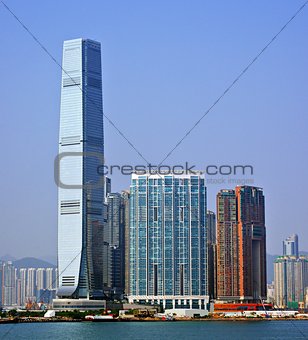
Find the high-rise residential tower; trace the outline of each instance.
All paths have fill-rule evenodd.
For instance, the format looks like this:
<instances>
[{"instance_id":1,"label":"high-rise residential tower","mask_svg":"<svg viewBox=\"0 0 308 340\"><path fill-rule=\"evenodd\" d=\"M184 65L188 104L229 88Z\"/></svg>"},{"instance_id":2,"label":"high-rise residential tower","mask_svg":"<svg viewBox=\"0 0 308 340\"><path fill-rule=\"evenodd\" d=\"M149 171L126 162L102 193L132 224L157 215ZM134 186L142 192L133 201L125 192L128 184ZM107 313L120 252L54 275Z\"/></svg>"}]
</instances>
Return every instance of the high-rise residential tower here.
<instances>
[{"instance_id":1,"label":"high-rise residential tower","mask_svg":"<svg viewBox=\"0 0 308 340\"><path fill-rule=\"evenodd\" d=\"M52 290L56 288L56 276L55 269L53 268L46 268L46 288L50 290Z\"/></svg>"},{"instance_id":2,"label":"high-rise residential tower","mask_svg":"<svg viewBox=\"0 0 308 340\"><path fill-rule=\"evenodd\" d=\"M217 267L216 271L217 293L217 297L222 300L235 299L239 299L238 262L238 230L237 225L236 202L235 191L230 189L222 189L217 195Z\"/></svg>"},{"instance_id":3,"label":"high-rise residential tower","mask_svg":"<svg viewBox=\"0 0 308 340\"><path fill-rule=\"evenodd\" d=\"M125 266L124 264L125 270L125 295L129 295L130 290L129 289L130 279L129 281L130 273L130 192L126 190L125 190L121 192L123 200L124 208L124 243L125 241L124 247L125 251L124 252Z\"/></svg>"},{"instance_id":4,"label":"high-rise residential tower","mask_svg":"<svg viewBox=\"0 0 308 340\"><path fill-rule=\"evenodd\" d=\"M238 186L236 190L238 230L239 268L239 291L241 300L253 300L266 299L267 294L266 266L266 240L265 217L265 204L263 190L260 188L249 186Z\"/></svg>"},{"instance_id":5,"label":"high-rise residential tower","mask_svg":"<svg viewBox=\"0 0 308 340\"><path fill-rule=\"evenodd\" d=\"M24 306L26 304L27 290L27 268L20 268L19 272L20 284L20 306Z\"/></svg>"},{"instance_id":6,"label":"high-rise residential tower","mask_svg":"<svg viewBox=\"0 0 308 340\"><path fill-rule=\"evenodd\" d=\"M103 230L104 218L103 213L104 191L104 179L97 171L98 166L103 164L104 145L103 132L102 87L101 52L100 43L86 39L77 39L64 42L63 50L60 125L59 147L58 196L58 253L59 283L57 294L58 298L81 298L100 299L103 295Z\"/></svg>"},{"instance_id":7,"label":"high-rise residential tower","mask_svg":"<svg viewBox=\"0 0 308 340\"><path fill-rule=\"evenodd\" d=\"M41 292L42 290L46 289L46 272L45 268L38 268L36 271L36 292L37 296L36 301L39 302L40 302L42 297L40 296L42 295Z\"/></svg>"},{"instance_id":8,"label":"high-rise residential tower","mask_svg":"<svg viewBox=\"0 0 308 340\"><path fill-rule=\"evenodd\" d=\"M27 271L27 281L26 294L26 298L27 300L36 301L36 268L28 268Z\"/></svg>"},{"instance_id":9,"label":"high-rise residential tower","mask_svg":"<svg viewBox=\"0 0 308 340\"><path fill-rule=\"evenodd\" d=\"M123 294L124 290L125 282L125 262L124 258L125 250L124 238L125 226L125 212L124 199L120 193L109 193L107 197L108 211L108 223L105 229L107 233L104 233L104 239L108 242L111 249L111 283L114 294L119 295Z\"/></svg>"},{"instance_id":10,"label":"high-rise residential tower","mask_svg":"<svg viewBox=\"0 0 308 340\"><path fill-rule=\"evenodd\" d=\"M138 301L143 302L150 301L165 308L200 309L205 309L208 301L207 272L206 201L206 190L204 177L201 173L191 174L174 173L170 174L133 174L130 193L130 289L128 298L130 302Z\"/></svg>"},{"instance_id":11,"label":"high-rise residential tower","mask_svg":"<svg viewBox=\"0 0 308 340\"><path fill-rule=\"evenodd\" d=\"M208 262L208 287L209 297L213 300L216 296L216 216L214 212L208 210L207 213L207 244L208 256L207 254Z\"/></svg>"},{"instance_id":12,"label":"high-rise residential tower","mask_svg":"<svg viewBox=\"0 0 308 340\"><path fill-rule=\"evenodd\" d=\"M9 306L16 305L17 301L16 296L16 271L14 266L12 262L8 261L3 263L2 268L2 305L5 306Z\"/></svg>"},{"instance_id":13,"label":"high-rise residential tower","mask_svg":"<svg viewBox=\"0 0 308 340\"><path fill-rule=\"evenodd\" d=\"M283 255L299 257L298 236L297 234L293 234L283 241Z\"/></svg>"},{"instance_id":14,"label":"high-rise residential tower","mask_svg":"<svg viewBox=\"0 0 308 340\"><path fill-rule=\"evenodd\" d=\"M207 212L207 239L208 243L212 244L216 244L216 216L214 212L209 210Z\"/></svg>"},{"instance_id":15,"label":"high-rise residential tower","mask_svg":"<svg viewBox=\"0 0 308 340\"><path fill-rule=\"evenodd\" d=\"M258 301L266 298L266 243L265 214L264 197L262 189L256 187L246 186L239 186L234 190L221 190L217 196L217 299L224 300Z\"/></svg>"}]
</instances>

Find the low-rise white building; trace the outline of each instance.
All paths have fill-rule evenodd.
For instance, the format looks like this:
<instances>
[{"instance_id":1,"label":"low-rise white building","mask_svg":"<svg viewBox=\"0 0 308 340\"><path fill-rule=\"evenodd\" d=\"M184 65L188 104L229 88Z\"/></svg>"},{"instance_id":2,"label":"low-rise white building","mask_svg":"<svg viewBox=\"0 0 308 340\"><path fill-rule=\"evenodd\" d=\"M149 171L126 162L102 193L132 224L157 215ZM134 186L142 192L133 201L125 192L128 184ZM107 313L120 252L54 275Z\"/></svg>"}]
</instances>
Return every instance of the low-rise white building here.
<instances>
[{"instance_id":1,"label":"low-rise white building","mask_svg":"<svg viewBox=\"0 0 308 340\"><path fill-rule=\"evenodd\" d=\"M132 295L128 297L129 303L151 304L154 305L162 306L164 310L167 309L173 309L177 310L180 309L189 310L187 309L196 310L207 310L207 305L209 302L209 297L201 295L193 295L177 296L173 295L167 296L169 295L159 296L147 296L149 295L143 296L142 295L134 296Z\"/></svg>"},{"instance_id":2,"label":"low-rise white building","mask_svg":"<svg viewBox=\"0 0 308 340\"><path fill-rule=\"evenodd\" d=\"M194 316L198 316L203 317L208 315L208 311L207 310L197 309L166 309L165 311L165 315L170 315L180 317L189 317L193 318Z\"/></svg>"}]
</instances>

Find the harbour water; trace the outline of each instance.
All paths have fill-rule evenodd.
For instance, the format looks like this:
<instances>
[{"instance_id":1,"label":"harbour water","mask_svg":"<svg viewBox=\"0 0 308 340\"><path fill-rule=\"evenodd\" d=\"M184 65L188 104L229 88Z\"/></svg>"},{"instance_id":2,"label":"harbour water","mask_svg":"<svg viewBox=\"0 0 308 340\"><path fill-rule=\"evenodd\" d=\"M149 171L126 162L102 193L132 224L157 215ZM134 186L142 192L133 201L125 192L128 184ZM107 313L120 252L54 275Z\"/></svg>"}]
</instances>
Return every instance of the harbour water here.
<instances>
[{"instance_id":1,"label":"harbour water","mask_svg":"<svg viewBox=\"0 0 308 340\"><path fill-rule=\"evenodd\" d=\"M84 339L88 340L93 339L162 339L166 340L173 339L179 340L180 339L308 339L308 321L295 321L288 320L284 321L200 321L182 322L178 321L174 322L128 322L106 323L77 322L45 323L32 323L10 324L0 325L0 339Z\"/></svg>"}]
</instances>

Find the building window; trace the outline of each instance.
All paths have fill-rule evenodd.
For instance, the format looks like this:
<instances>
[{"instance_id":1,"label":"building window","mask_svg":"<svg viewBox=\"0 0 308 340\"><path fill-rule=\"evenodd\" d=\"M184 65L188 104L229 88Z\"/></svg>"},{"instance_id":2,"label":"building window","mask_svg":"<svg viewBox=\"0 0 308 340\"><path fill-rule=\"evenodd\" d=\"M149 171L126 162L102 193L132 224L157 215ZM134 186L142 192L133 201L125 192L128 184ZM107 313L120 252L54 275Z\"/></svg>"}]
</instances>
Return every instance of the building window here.
<instances>
[{"instance_id":1,"label":"building window","mask_svg":"<svg viewBox=\"0 0 308 340\"><path fill-rule=\"evenodd\" d=\"M158 221L158 208L156 207L154 207L154 220L155 222Z\"/></svg>"}]
</instances>

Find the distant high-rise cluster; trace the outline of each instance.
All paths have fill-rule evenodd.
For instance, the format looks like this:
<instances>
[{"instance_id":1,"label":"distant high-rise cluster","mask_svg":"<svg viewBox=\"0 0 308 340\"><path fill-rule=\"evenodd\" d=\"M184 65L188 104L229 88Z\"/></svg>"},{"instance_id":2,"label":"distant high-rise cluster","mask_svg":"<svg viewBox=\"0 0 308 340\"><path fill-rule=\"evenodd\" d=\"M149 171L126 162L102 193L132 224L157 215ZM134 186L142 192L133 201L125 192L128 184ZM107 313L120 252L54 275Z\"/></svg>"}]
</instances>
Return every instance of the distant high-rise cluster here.
<instances>
[{"instance_id":1,"label":"distant high-rise cluster","mask_svg":"<svg viewBox=\"0 0 308 340\"><path fill-rule=\"evenodd\" d=\"M3 261L0 265L0 307L13 306L32 309L39 303L46 304L50 304L56 295L57 281L58 271L54 268L16 268L11 261Z\"/></svg>"},{"instance_id":2,"label":"distant high-rise cluster","mask_svg":"<svg viewBox=\"0 0 308 340\"><path fill-rule=\"evenodd\" d=\"M308 258L305 256L300 256L298 248L298 237L295 233L283 241L283 255L277 258L274 264L274 269L275 305L280 308L288 308L295 309L302 308L307 308L308 304L308 301L306 297L306 293L308 288Z\"/></svg>"}]
</instances>

